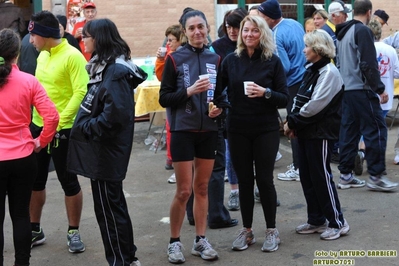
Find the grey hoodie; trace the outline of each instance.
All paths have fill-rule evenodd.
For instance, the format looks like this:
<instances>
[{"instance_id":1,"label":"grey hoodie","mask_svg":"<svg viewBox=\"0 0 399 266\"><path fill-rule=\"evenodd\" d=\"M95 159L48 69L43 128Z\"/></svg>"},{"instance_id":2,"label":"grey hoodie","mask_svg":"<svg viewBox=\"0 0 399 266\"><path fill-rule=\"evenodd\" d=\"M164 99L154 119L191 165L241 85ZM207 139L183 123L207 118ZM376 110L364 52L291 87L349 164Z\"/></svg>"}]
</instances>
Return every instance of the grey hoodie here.
<instances>
[{"instance_id":1,"label":"grey hoodie","mask_svg":"<svg viewBox=\"0 0 399 266\"><path fill-rule=\"evenodd\" d=\"M378 66L376 51L374 45L374 40L373 35L370 29L360 21L356 20L353 20L337 25L336 31L337 41L337 66L345 83L345 91L354 90L373 90L375 93L380 94L384 92L385 86L381 81Z\"/></svg>"}]
</instances>

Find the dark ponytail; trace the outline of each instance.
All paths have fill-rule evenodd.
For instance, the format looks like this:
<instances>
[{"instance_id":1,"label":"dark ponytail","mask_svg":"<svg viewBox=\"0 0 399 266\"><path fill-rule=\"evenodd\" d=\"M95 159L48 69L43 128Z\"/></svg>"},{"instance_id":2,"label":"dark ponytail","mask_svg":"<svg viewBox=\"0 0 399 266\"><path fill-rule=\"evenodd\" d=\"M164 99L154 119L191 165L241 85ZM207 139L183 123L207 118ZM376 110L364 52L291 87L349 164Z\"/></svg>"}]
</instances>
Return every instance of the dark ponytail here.
<instances>
[{"instance_id":1,"label":"dark ponytail","mask_svg":"<svg viewBox=\"0 0 399 266\"><path fill-rule=\"evenodd\" d=\"M12 64L13 60L17 58L20 50L20 42L21 44L20 38L17 33L10 29L7 28L0 31L0 89L7 83L9 74L10 74L12 68Z\"/></svg>"}]
</instances>

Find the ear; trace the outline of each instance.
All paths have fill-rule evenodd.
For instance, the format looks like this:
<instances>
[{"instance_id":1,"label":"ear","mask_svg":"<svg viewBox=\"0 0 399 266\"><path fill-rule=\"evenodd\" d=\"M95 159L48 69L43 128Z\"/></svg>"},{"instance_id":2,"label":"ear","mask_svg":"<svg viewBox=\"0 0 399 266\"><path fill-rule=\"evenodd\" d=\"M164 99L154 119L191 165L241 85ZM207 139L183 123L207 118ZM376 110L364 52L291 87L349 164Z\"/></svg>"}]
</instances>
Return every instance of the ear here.
<instances>
[{"instance_id":1,"label":"ear","mask_svg":"<svg viewBox=\"0 0 399 266\"><path fill-rule=\"evenodd\" d=\"M371 8L368 12L368 14L371 18L372 14L372 12Z\"/></svg>"}]
</instances>

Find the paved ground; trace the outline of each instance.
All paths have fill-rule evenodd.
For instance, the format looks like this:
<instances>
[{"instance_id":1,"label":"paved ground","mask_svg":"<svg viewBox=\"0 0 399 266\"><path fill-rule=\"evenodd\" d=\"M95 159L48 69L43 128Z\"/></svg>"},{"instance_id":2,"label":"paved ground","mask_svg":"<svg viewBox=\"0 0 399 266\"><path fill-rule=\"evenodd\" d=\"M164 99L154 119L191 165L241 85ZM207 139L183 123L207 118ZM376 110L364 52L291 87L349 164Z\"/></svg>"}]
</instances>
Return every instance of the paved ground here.
<instances>
[{"instance_id":1,"label":"paved ground","mask_svg":"<svg viewBox=\"0 0 399 266\"><path fill-rule=\"evenodd\" d=\"M345 216L351 227L349 235L334 241L324 241L319 239L319 235L297 235L294 230L297 225L306 221L306 207L304 197L299 182L284 182L276 179L275 184L281 204L277 214L277 224L282 242L278 251L271 253L263 253L260 249L264 239L264 221L260 204L255 205L254 232L258 242L245 251L237 252L231 250L231 244L237 231L241 226L240 212L232 212L231 217L240 219L240 225L232 228L207 231L207 236L221 257L218 261L206 262L189 254L195 233L194 228L184 221L181 238L185 247L186 265L314 265L313 259L333 259L334 252L354 250L366 253L356 257L350 253L349 257L337 259L350 259L349 263L365 266L384 265L399 265L397 256L373 258L367 255L368 251L375 250L381 251L398 250L399 246L399 214L398 210L399 202L398 193L382 193L369 191L365 188L338 191ZM169 265L166 255L166 249L169 238L169 225L161 222L162 218L169 216L169 206L174 193L175 186L166 182L172 172L164 170L165 150L155 153L148 150L144 143L148 121L136 124L134 143L128 174L124 184L134 228L136 243L138 247L137 255L143 265ZM67 223L62 191L53 171L49 177L47 199L43 214L42 224L47 240L44 245L32 248L31 266L106 265L100 234L94 214L89 181L85 178L80 178L84 196L84 206L81 224L81 234L87 250L80 254L69 254L66 244ZM389 139L387 151L387 172L392 179L399 183L398 166L393 165L393 146L396 140L399 124L395 124L394 128L389 131ZM4 225L5 230L4 265L8 266L13 265L12 227L8 213ZM284 172L291 161L291 153L286 137L282 136L280 148L283 158L275 165L275 176L279 172ZM337 181L338 174L336 165L332 165L334 172L334 180ZM226 182L225 197L227 202L229 187ZM360 178L367 179L366 172ZM346 265L336 263L339 261L333 261L334 265Z\"/></svg>"}]
</instances>

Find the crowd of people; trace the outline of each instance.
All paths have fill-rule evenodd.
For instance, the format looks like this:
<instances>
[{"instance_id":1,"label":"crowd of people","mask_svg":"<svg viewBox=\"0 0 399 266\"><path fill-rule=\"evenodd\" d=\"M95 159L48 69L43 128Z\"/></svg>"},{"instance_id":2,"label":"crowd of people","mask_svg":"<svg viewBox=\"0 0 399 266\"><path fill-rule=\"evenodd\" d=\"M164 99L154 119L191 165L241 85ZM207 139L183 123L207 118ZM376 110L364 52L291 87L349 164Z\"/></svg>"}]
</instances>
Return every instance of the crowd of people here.
<instances>
[{"instance_id":1,"label":"crowd of people","mask_svg":"<svg viewBox=\"0 0 399 266\"><path fill-rule=\"evenodd\" d=\"M340 0L333 1L326 10L315 10L304 26L290 17L285 19L278 0L268 0L248 10L241 8L226 11L220 30L220 39L209 42L210 26L203 11L187 7L177 23L166 28L164 45L157 50L155 71L160 82L159 103L166 108L167 154L165 169L175 171L167 181L176 185L176 191L170 206L170 236L167 248L168 262L178 264L185 262L181 237L185 215L195 231L191 254L206 260L217 260L219 256L207 236L206 229L223 228L237 226L239 221L230 217L229 211L240 211L242 226L231 246L233 251L243 251L256 242L255 232L263 231L264 237L261 252L273 252L278 250L281 239L276 223L278 201L273 176L275 162L281 158L279 148L281 128L291 141L292 163L286 172L276 175L280 181L300 181L307 206L307 220L294 229L299 234L319 233L322 240L333 240L349 233L350 227L343 214L337 190L364 187L377 191L394 191L399 185L386 176L385 157L387 141L386 114L392 108L394 79L399 77L399 61L395 49L399 47L397 35L381 40L381 28L388 22L389 16L384 10L373 11L371 0L355 0L353 7L353 20L346 21L351 10ZM95 214L101 234L106 259L109 265L139 265L131 220L123 189L133 143L135 110L134 90L148 75L131 61L131 49L121 36L114 22L108 19L96 19L96 5L89 0L82 7L85 19L75 24L69 35L66 17L44 10L32 15L27 29L29 34L21 40L19 34L22 30L15 19L0 29L0 131L0 216L4 222L6 197L9 197L9 209L14 227L15 266L29 265L30 249L47 241L41 223L42 210L46 201L46 184L51 160L63 190L68 224L66 232L68 252L83 253L86 247L81 238L80 230L83 196L77 175L90 178ZM255 200L260 202L264 217L264 225L253 224ZM227 209L224 205L225 171L231 188ZM337 162L340 173L338 185L334 183L330 162ZM370 176L367 182L358 177L363 171L364 159ZM286 108L287 116L282 127L278 108ZM1 229L0 250L4 247L3 225Z\"/></svg>"},{"instance_id":2,"label":"crowd of people","mask_svg":"<svg viewBox=\"0 0 399 266\"><path fill-rule=\"evenodd\" d=\"M354 1L354 20L346 22L350 9L340 0L332 2L327 11L318 9L312 14L313 28L304 32L304 27L294 20L283 18L279 3L274 0L269 0L250 10L246 17L239 19L240 27L232 18L236 10L226 12L218 39L210 45L209 49L221 57L216 79L216 89L212 95L217 109L209 109L209 117L213 118L212 110L224 109L216 121L225 121L226 141L225 165L229 182L236 175L238 186L233 188L228 203L229 210L241 210L243 226L232 244L232 250L245 250L256 241L252 227L255 179L266 222L265 235L262 251L277 251L280 240L275 221L277 197L273 182L273 172L279 141L277 108L286 107L288 116L283 132L291 139L293 162L286 173L279 173L277 179L288 181L300 181L308 207L307 221L296 228L296 232L302 234L321 233L321 239L333 240L347 234L350 228L341 210L337 189L364 187L366 182L356 177L356 167L363 162L358 156L358 145L361 133L371 147L365 149L370 177L366 185L370 190L383 191L395 190L399 186L385 175L386 126L381 111L381 105L393 98L393 87L380 85L384 74L378 64L383 62L384 52L366 54L358 61L353 58L351 66L342 67L342 60L347 61L345 38L338 34L341 28L355 24L368 38L364 45L374 45L374 38L366 26L371 20L384 24L390 17L381 9L372 14L372 2L365 0ZM191 91L202 80L191 76L204 74L183 64L195 58L181 59L183 48L169 53L161 58L172 72L163 72L160 95L160 103L167 108L167 122L180 121L174 126L170 127L172 151L168 160L172 160L174 167L180 164L180 154L173 152L174 147L181 145L182 138L174 141L173 135L207 131L205 127L193 127L192 121L182 126L186 116L198 121L204 119L190 109L198 107L198 101L194 106ZM171 236L168 248L168 258L171 263L181 263L185 261L180 240L180 232L171 221ZM174 217L179 199L180 227L188 199L180 186L187 188L186 179L176 172L176 194L169 213ZM199 177L196 164L206 156L197 149L190 161L188 194L194 194ZM201 256L205 260L217 259L216 252L200 230L196 229L196 237L192 251L194 255L201 240L206 239ZM330 165L334 155L340 157L339 168L341 173L338 185L334 183ZM365 119L347 122L360 105L370 107ZM202 91L202 104L209 102L209 87L214 88L212 83ZM361 82L358 88L349 78L364 77L371 73L372 77ZM390 83L396 78L396 60L392 60ZM362 103L361 97L350 97L351 93L369 94ZM209 191L209 215L214 202ZM212 146L219 153L222 139ZM368 50L356 42L354 46L359 47L359 52ZM240 198L234 207L230 200L235 197ZM174 103L165 102L167 92ZM213 71L208 70L209 78L213 83ZM349 69L360 69L358 73L350 73ZM198 47L208 49L205 41ZM346 103L348 97L358 104ZM200 204L194 195L194 205ZM182 24L183 31L186 35L186 25ZM198 33L205 40L206 33ZM278 66L268 66L275 61ZM190 224L198 226L189 218ZM266 77L260 80L255 75ZM173 77L173 86L168 82ZM313 161L316 153L319 160ZM233 226L227 222L224 227ZM250 61L251 67L245 68ZM203 26L209 26L204 20ZM262 72L263 66L267 72ZM181 88L180 82L185 82Z\"/></svg>"}]
</instances>

